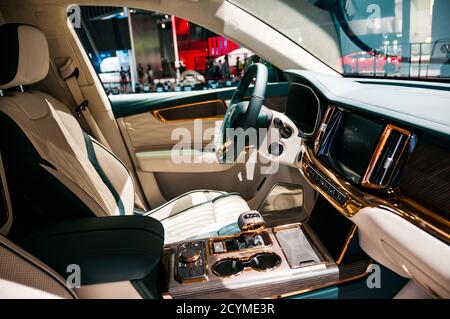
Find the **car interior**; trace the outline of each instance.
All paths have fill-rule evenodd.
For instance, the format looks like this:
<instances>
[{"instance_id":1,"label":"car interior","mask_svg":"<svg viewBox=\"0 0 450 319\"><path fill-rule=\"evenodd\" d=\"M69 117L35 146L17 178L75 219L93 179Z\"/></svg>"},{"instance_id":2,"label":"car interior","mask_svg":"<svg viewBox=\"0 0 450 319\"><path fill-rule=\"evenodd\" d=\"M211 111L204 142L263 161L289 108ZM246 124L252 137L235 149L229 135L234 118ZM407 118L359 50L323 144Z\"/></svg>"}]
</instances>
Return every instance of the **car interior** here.
<instances>
[{"instance_id":1,"label":"car interior","mask_svg":"<svg viewBox=\"0 0 450 319\"><path fill-rule=\"evenodd\" d=\"M80 6L117 6L165 13L188 19L249 48L259 56L247 64L235 87L195 91L107 95L83 40L68 18L69 0L6 0L0 1L0 130L0 298L118 299L287 298L450 298L450 85L445 81L343 76L284 34L250 13L253 5L245 1L202 1L78 0ZM307 1L299 1L314 17L332 21L321 0L316 7ZM238 143L229 131L252 129L259 141ZM273 68L278 69L284 81L271 82ZM336 45L328 48L326 55L335 56ZM377 72L394 72L390 64ZM190 159L173 155L181 149ZM326 46L337 34L317 44ZM265 161L251 162L254 153ZM317 27L317 35L327 31L327 27ZM81 269L78 280L71 275Z\"/></svg>"}]
</instances>

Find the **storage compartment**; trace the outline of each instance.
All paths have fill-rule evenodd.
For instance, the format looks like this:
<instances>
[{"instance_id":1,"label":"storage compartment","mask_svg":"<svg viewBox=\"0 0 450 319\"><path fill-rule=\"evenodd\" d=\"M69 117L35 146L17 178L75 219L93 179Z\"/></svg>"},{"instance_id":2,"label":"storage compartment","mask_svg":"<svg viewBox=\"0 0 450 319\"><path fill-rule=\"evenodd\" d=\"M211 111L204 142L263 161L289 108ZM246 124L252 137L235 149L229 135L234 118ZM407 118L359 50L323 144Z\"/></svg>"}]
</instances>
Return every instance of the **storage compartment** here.
<instances>
[{"instance_id":1,"label":"storage compartment","mask_svg":"<svg viewBox=\"0 0 450 319\"><path fill-rule=\"evenodd\" d=\"M299 227L291 227L276 231L275 235L291 268L296 268L308 266L318 264L322 262L319 256L313 248L311 244L305 234L303 230Z\"/></svg>"}]
</instances>

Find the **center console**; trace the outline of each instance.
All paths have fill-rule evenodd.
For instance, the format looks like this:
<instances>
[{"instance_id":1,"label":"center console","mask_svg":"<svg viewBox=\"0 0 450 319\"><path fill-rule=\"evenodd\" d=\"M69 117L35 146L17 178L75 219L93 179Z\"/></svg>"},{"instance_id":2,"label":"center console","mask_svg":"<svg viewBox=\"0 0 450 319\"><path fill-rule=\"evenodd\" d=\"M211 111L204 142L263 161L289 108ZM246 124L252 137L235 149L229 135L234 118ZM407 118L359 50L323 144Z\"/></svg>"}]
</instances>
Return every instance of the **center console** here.
<instances>
[{"instance_id":1,"label":"center console","mask_svg":"<svg viewBox=\"0 0 450 319\"><path fill-rule=\"evenodd\" d=\"M339 268L307 225L298 223L270 228L265 228L261 215L256 210L241 214L238 223L242 232L237 234L175 243L165 246L163 254L163 262L167 271L165 298L265 298L286 296L328 285L339 280Z\"/></svg>"}]
</instances>

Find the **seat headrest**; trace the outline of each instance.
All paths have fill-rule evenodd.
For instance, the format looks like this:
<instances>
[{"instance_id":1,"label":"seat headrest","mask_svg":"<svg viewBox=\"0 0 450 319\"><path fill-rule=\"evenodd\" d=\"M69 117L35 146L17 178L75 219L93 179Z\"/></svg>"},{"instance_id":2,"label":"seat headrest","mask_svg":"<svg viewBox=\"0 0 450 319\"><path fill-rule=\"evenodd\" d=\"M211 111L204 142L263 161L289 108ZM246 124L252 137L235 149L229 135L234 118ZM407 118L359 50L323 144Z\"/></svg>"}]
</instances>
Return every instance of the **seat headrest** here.
<instances>
[{"instance_id":1,"label":"seat headrest","mask_svg":"<svg viewBox=\"0 0 450 319\"><path fill-rule=\"evenodd\" d=\"M44 79L47 75L49 67L49 55L48 44L45 35L37 28L31 25L17 24L5 24L0 26L0 38L3 44L0 53L0 90L2 90L21 85L30 85Z\"/></svg>"}]
</instances>

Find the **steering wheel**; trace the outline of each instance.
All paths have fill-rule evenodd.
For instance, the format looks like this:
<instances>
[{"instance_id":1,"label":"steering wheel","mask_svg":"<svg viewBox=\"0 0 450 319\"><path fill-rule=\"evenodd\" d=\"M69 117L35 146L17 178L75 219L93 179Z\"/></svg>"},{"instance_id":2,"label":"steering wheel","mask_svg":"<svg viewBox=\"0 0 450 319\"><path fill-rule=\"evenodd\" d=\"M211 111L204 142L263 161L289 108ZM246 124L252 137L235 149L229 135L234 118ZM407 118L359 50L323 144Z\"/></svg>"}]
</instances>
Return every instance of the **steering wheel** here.
<instances>
[{"instance_id":1,"label":"steering wheel","mask_svg":"<svg viewBox=\"0 0 450 319\"><path fill-rule=\"evenodd\" d=\"M225 113L219 137L221 145L218 148L218 158L226 162L235 161L238 156L245 146L249 146L249 140L242 141L243 131L251 133L248 129L254 128L257 132L259 128L266 127L270 122L271 116L270 112L265 107L262 112L268 79L268 71L266 66L261 63L255 63L248 68L241 80L232 97L230 105ZM254 88L249 101L245 99L247 91L254 78L255 80ZM234 151L230 157L229 155L230 149Z\"/></svg>"}]
</instances>

